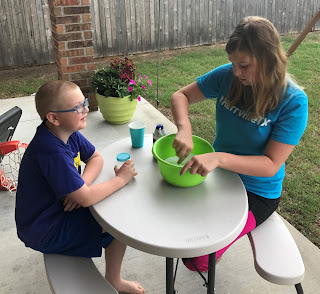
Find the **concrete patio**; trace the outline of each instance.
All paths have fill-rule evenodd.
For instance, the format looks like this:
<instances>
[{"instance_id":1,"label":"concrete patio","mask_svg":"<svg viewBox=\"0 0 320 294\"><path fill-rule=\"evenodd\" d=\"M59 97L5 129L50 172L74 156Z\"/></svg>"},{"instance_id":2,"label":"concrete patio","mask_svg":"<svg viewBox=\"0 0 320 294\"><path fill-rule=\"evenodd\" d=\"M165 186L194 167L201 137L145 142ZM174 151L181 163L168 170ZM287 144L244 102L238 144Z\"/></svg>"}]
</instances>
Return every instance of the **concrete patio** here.
<instances>
[{"instance_id":1,"label":"concrete patio","mask_svg":"<svg viewBox=\"0 0 320 294\"><path fill-rule=\"evenodd\" d=\"M27 294L25 293L40 294L51 293L46 276L42 254L25 247L17 237L14 218L15 194L0 190L0 236L1 240L0 247L0 293ZM244 237L235 243L225 254L217 267L216 276L216 294L237 294L244 293L265 294L270 293L287 294L296 293L294 286L282 286L269 283L260 277L256 272L254 268L252 252L248 238ZM144 253L132 248L128 248L123 263L123 278L139 281L146 290L146 293L157 294L165 293L165 258ZM300 250L306 269L305 276L302 285L306 294L320 293L320 250L286 221L288 227ZM87 122L87 128L81 131L96 147L99 151L116 140L129 136L128 124L115 126L109 124L104 121L99 111L88 113ZM0 100L0 115L14 106L21 107L23 113L13 139L29 143L33 136L37 127L41 122L34 105L34 96ZM168 133L176 133L176 126L145 100L138 102L137 109L131 121L140 120L146 122L146 133L152 133L157 123L163 123ZM195 294L206 293L201 277L196 273L188 271L180 261L175 287L181 294ZM99 270L104 273L104 261L103 257L93 259ZM112 169L115 162L108 163Z\"/></svg>"}]
</instances>

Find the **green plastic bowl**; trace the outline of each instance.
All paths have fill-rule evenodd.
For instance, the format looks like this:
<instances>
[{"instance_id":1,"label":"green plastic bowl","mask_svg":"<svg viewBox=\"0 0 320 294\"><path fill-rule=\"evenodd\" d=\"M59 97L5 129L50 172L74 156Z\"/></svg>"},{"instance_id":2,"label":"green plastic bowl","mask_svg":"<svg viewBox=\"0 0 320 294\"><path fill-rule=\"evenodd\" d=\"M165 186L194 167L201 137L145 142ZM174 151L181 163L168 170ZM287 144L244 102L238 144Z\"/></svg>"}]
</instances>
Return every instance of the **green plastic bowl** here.
<instances>
[{"instance_id":1,"label":"green plastic bowl","mask_svg":"<svg viewBox=\"0 0 320 294\"><path fill-rule=\"evenodd\" d=\"M176 163L169 163L172 162L177 162L173 159L177 159L175 150L172 146L173 141L175 137L175 134L171 134L160 138L153 144L152 152L154 157L158 162L159 169L162 176L167 182L175 186L182 187L189 187L197 185L203 182L206 177L203 177L198 174L192 175L188 169L181 177L180 172L183 165L179 165ZM214 152L214 149L210 143L203 139L197 136L193 135L193 140L194 148L191 152L190 156L184 162L184 163L194 155L197 155L207 153Z\"/></svg>"}]
</instances>

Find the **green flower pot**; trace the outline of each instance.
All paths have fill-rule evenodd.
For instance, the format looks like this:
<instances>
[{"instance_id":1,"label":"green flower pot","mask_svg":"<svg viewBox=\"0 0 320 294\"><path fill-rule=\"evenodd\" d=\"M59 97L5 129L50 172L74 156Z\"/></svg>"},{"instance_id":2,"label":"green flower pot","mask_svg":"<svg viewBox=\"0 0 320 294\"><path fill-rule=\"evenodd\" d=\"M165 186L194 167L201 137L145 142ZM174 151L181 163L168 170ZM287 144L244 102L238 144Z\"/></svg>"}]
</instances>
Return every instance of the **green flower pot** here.
<instances>
[{"instance_id":1,"label":"green flower pot","mask_svg":"<svg viewBox=\"0 0 320 294\"><path fill-rule=\"evenodd\" d=\"M100 111L102 113L103 117L108 123L113 124L124 124L128 122L132 117L135 111L137 104L137 99L130 100L130 95L123 98L115 97L106 97L96 93L96 96Z\"/></svg>"}]
</instances>

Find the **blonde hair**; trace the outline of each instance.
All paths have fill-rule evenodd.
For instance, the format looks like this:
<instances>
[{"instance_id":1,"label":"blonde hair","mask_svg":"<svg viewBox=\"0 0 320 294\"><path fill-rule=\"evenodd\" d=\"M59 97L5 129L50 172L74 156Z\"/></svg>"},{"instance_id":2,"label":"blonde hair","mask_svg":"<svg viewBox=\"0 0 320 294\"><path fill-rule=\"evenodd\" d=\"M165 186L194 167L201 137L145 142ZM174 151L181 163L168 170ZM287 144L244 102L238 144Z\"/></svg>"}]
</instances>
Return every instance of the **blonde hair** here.
<instances>
[{"instance_id":1,"label":"blonde hair","mask_svg":"<svg viewBox=\"0 0 320 294\"><path fill-rule=\"evenodd\" d=\"M259 78L259 82L253 85L245 86L234 76L232 84L227 96L227 100L231 107L238 103L247 111L251 111L251 118L259 118L263 117L278 106L279 101L283 96L287 87L286 74L287 76L287 58L280 41L280 37L276 29L270 21L264 18L256 16L250 16L242 19L231 35L226 45L226 50L228 54L239 51L248 54L256 59Z\"/></svg>"},{"instance_id":2,"label":"blonde hair","mask_svg":"<svg viewBox=\"0 0 320 294\"><path fill-rule=\"evenodd\" d=\"M35 97L35 102L37 111L41 119L44 120L48 112L55 110L61 110L64 106L66 95L65 97L66 91L76 89L78 86L72 82L60 80L53 81L49 81L42 85L38 90Z\"/></svg>"}]
</instances>

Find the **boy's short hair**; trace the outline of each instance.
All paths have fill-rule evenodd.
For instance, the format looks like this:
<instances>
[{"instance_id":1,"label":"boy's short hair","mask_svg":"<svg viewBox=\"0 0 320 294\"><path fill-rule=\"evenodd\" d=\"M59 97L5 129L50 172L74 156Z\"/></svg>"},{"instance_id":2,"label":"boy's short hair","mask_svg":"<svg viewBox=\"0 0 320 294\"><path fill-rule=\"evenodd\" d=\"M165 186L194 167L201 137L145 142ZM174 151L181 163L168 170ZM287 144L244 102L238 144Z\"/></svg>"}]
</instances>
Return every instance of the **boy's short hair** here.
<instances>
[{"instance_id":1,"label":"boy's short hair","mask_svg":"<svg viewBox=\"0 0 320 294\"><path fill-rule=\"evenodd\" d=\"M35 102L37 111L42 121L46 117L47 113L54 110L63 110L64 105L65 101L65 96L66 91L75 89L79 86L71 82L62 80L55 80L53 81L49 81L44 84L40 87L36 93L35 98Z\"/></svg>"}]
</instances>

